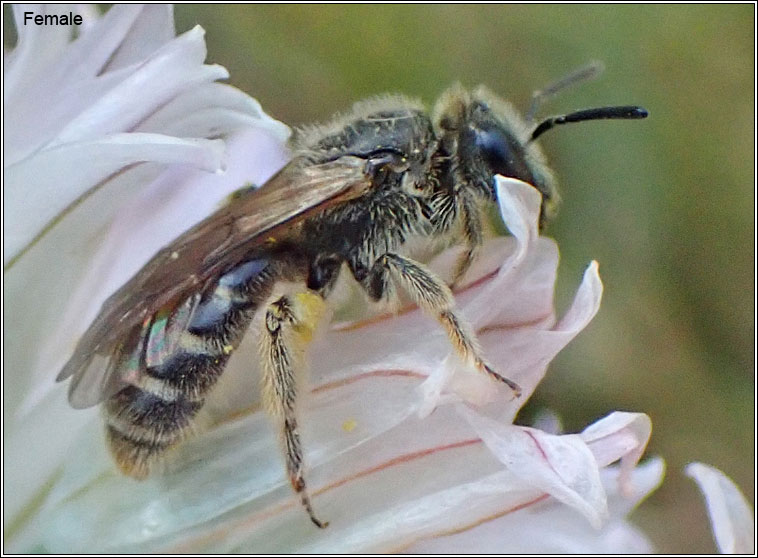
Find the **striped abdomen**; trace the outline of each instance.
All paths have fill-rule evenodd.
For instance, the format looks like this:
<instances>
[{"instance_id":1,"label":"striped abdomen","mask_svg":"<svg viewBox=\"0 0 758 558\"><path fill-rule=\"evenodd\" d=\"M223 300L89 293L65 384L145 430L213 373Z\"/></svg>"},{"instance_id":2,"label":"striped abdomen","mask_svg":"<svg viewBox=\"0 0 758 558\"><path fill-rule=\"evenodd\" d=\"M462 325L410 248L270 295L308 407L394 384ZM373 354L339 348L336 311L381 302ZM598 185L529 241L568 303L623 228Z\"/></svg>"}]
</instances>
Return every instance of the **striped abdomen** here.
<instances>
[{"instance_id":1,"label":"striped abdomen","mask_svg":"<svg viewBox=\"0 0 758 558\"><path fill-rule=\"evenodd\" d=\"M224 274L203 293L192 295L177 306L161 309L143 325L135 348L120 364L123 369L122 376L129 385L105 401L107 436L111 450L121 470L128 475L141 478L149 473L151 467L165 451L180 441L189 433L194 417L204 404L205 397L221 375L230 355L239 344L258 307L269 294L273 281L268 258L259 258L242 263Z\"/></svg>"}]
</instances>

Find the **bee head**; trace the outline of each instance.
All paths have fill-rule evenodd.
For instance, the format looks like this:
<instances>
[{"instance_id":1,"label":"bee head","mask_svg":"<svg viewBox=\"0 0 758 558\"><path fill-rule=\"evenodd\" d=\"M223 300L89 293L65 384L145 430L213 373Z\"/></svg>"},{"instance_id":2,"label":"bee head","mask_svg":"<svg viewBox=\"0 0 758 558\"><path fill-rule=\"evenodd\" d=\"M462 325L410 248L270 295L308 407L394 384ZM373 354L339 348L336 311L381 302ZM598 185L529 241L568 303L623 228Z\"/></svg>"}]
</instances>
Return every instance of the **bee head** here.
<instances>
[{"instance_id":1,"label":"bee head","mask_svg":"<svg viewBox=\"0 0 758 558\"><path fill-rule=\"evenodd\" d=\"M491 198L495 199L495 174L515 178L533 185L542 195L540 227L555 214L558 196L553 176L538 145L530 140L531 128L511 105L482 86L470 93L458 85L453 85L439 100L434 111L434 121L442 149L453 159L453 165L466 175L461 177L466 183L485 189Z\"/></svg>"},{"instance_id":2,"label":"bee head","mask_svg":"<svg viewBox=\"0 0 758 558\"><path fill-rule=\"evenodd\" d=\"M467 183L486 190L491 199L495 199L495 174L515 178L533 185L543 195L540 216L540 228L555 214L559 198L552 173L546 163L544 155L534 140L548 130L559 124L589 120L615 118L633 119L647 117L647 112L639 107L629 106L589 109L547 119L537 125L522 118L511 105L482 86L469 93L457 84L444 93L435 107L434 122L442 150L453 159L452 164L466 174L459 178Z\"/></svg>"}]
</instances>

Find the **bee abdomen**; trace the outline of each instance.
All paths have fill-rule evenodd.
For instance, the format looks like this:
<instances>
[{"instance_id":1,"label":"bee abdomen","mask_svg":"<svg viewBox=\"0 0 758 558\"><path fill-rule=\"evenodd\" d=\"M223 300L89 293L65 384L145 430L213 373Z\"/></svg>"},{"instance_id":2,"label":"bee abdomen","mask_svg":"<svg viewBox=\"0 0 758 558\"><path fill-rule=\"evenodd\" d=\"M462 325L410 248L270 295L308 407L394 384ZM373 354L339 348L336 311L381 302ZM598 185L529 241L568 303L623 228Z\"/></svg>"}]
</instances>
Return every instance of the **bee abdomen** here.
<instances>
[{"instance_id":1,"label":"bee abdomen","mask_svg":"<svg viewBox=\"0 0 758 558\"><path fill-rule=\"evenodd\" d=\"M211 350L200 345L193 347L183 347L175 352L158 367L147 367L140 384L154 393L159 393L171 399L176 393L181 394L193 400L201 400L214 385L223 371L228 357L236 347L238 343L231 345L221 346L216 349Z\"/></svg>"},{"instance_id":2,"label":"bee abdomen","mask_svg":"<svg viewBox=\"0 0 758 558\"><path fill-rule=\"evenodd\" d=\"M143 368L137 385L153 393L172 400L177 392L192 400L201 400L214 385L223 371L229 356L238 346L255 313L257 307L270 290L271 276L265 272L268 258L260 258L243 263L227 272L204 294L198 294L186 300L176 308L159 313L146 330L144 346L137 350L143 354Z\"/></svg>"},{"instance_id":3,"label":"bee abdomen","mask_svg":"<svg viewBox=\"0 0 758 558\"><path fill-rule=\"evenodd\" d=\"M161 458L165 451L183 439L191 429L192 420L203 405L203 400L192 400L178 392L173 399L165 399L162 394L153 393L136 386L128 386L120 391L106 402L107 421L107 435L111 450L120 469L126 474L143 479L149 472L154 463Z\"/></svg>"},{"instance_id":4,"label":"bee abdomen","mask_svg":"<svg viewBox=\"0 0 758 558\"><path fill-rule=\"evenodd\" d=\"M225 274L203 295L198 294L190 297L177 306L162 308L143 328L139 342L126 365L137 368L124 375L131 378L130 384L108 399L105 405L108 441L119 468L131 477L144 478L166 451L184 439L192 430L193 420L204 404L205 397L223 372L230 354L237 348L261 300L267 296L272 278L265 271L268 259L262 258L245 262Z\"/></svg>"},{"instance_id":5,"label":"bee abdomen","mask_svg":"<svg viewBox=\"0 0 758 558\"><path fill-rule=\"evenodd\" d=\"M204 404L205 395L213 387L223 371L229 356L238 343L241 332L235 335L234 344L225 349L221 346L222 341L214 336L204 338L184 331L172 352L164 356L160 365L144 367L136 382L120 391L106 402L107 434L111 450L120 469L126 474L139 478L146 477L155 463L161 459L166 451L183 440L192 430L193 420ZM241 320L247 326L249 319Z\"/></svg>"}]
</instances>

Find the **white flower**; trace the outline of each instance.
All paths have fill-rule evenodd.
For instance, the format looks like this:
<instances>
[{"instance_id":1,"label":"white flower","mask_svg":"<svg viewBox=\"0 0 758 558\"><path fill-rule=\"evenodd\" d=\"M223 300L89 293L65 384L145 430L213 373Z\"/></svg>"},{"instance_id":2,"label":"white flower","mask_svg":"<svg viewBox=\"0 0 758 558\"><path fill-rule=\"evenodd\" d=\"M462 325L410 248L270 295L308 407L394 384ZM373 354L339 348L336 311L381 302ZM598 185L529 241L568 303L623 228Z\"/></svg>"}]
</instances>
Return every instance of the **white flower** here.
<instances>
[{"instance_id":1,"label":"white flower","mask_svg":"<svg viewBox=\"0 0 758 558\"><path fill-rule=\"evenodd\" d=\"M6 166L6 324L5 420L5 542L13 552L44 552L650 552L648 540L623 519L630 509L659 484L664 471L660 458L636 467L652 430L648 417L638 413L614 412L577 434L559 435L511 423L546 371L549 361L596 315L602 291L596 263L589 265L572 306L560 320L555 318L552 298L558 260L557 245L538 234L539 193L517 180L497 178L501 213L513 236L492 239L456 294L459 309L475 327L490 363L524 389L522 398L458 363L440 326L416 309L329 326L310 350L310 392L302 398L301 420L313 503L319 516L332 522L324 531L314 527L290 490L273 426L255 403L259 391L254 333L245 339L206 406L215 423L176 450L162 472L141 483L118 474L106 452L98 412L69 409L64 386L52 381L104 299L164 244L210 212L227 193L246 184L261 183L286 161L286 127L266 116L254 100L216 80L227 76L222 67L204 65L205 48L200 27L174 38L171 10L165 6L116 6L101 18L91 17L76 41L60 28L19 27L20 42L6 62ZM451 269L457 251L451 248L429 264L443 274ZM69 8L45 6L34 9L67 12Z\"/></svg>"},{"instance_id":2,"label":"white flower","mask_svg":"<svg viewBox=\"0 0 758 558\"><path fill-rule=\"evenodd\" d=\"M744 496L734 483L719 470L701 463L690 463L685 469L686 474L695 480L703 493L708 511L715 540L720 552L730 554L755 554L755 524L752 512L749 505Z\"/></svg>"},{"instance_id":3,"label":"white flower","mask_svg":"<svg viewBox=\"0 0 758 558\"><path fill-rule=\"evenodd\" d=\"M303 437L308 451L309 478L317 511L333 523L324 532L314 528L292 494L283 473L276 436L263 412L257 411L219 425L181 447L168 465L168 472L140 483L118 475L104 449L98 417L92 415L71 447L88 460L70 459L61 465L60 476L33 520L15 542L50 551L251 551L360 552L434 548L434 540L476 527L504 523L506 530L534 524L531 517L552 518L566 528L540 540L541 548L567 548L568 540L590 549L650 548L644 538L621 519L630 506L614 495L609 509L606 487L622 486L636 501L656 485L663 470L659 461L635 476L632 470L650 435L650 422L643 414L614 413L578 435L559 436L509 424L519 407L543 375L550 360L593 317L599 305L601 288L595 263L589 267L574 304L558 323L552 313L552 291L557 264L556 244L536 234L539 196L532 186L510 179L498 180L502 211L515 236L493 240L457 295L462 310L476 326L490 361L525 389L524 399L513 402L510 391L455 364L442 330L416 309L352 324L336 324L311 351L313 390L306 403ZM257 391L248 347L241 347L234 357L215 396L226 404L225 389L252 395ZM532 536L515 540L487 536L490 549L531 548ZM229 169L250 150L252 142L241 140L230 144ZM588 522L581 540L569 536L577 523L572 514ZM449 250L431 264L444 271L455 254ZM602 468L621 458L621 468L601 473ZM468 406L464 400L481 404L490 400L486 407ZM201 183L219 177L197 177Z\"/></svg>"},{"instance_id":4,"label":"white flower","mask_svg":"<svg viewBox=\"0 0 758 558\"><path fill-rule=\"evenodd\" d=\"M218 138L233 132L256 134L272 148L255 155L244 169L229 172L230 178L245 176L234 188L250 180L262 182L287 159L283 144L289 130L263 113L257 102L238 90L215 81L228 76L224 67L204 64L206 50L201 27L174 38L172 7L117 5L100 18L88 8L40 5L13 6L16 22L23 21L23 12L56 13L81 12L86 21L74 40L71 26L18 26L18 46L5 57L4 72L4 318L4 362L5 480L13 489L4 492L5 528L17 522L60 466L61 459L76 431L93 413L71 413L65 404L64 387L53 382L56 373L73 349L74 343L107 295L145 262L156 249L206 214L231 190L230 180L202 184L210 190L191 192L190 177L224 169L224 142ZM172 202L194 198L195 206L159 223L151 220L156 214L171 212ZM106 233L127 225L132 234L117 241L105 239ZM101 261L92 259L99 247Z\"/></svg>"}]
</instances>

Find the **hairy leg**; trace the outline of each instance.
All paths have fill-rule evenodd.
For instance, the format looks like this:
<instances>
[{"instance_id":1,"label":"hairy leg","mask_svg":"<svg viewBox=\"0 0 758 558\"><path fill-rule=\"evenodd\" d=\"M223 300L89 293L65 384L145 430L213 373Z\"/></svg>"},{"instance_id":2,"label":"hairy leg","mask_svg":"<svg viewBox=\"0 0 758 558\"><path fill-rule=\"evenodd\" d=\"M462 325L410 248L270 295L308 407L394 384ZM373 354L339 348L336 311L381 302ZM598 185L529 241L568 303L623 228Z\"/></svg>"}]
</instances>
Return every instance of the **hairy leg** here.
<instances>
[{"instance_id":1,"label":"hairy leg","mask_svg":"<svg viewBox=\"0 0 758 558\"><path fill-rule=\"evenodd\" d=\"M464 361L471 363L479 370L508 386L514 393L516 397L520 396L521 389L516 383L494 371L481 355L481 350L471 326L457 314L452 293L448 286L423 265L408 258L392 253L388 253L378 258L372 267L364 283L370 297L377 301L386 295L390 280L408 293L421 309L435 317L443 326L455 350Z\"/></svg>"},{"instance_id":2,"label":"hairy leg","mask_svg":"<svg viewBox=\"0 0 758 558\"><path fill-rule=\"evenodd\" d=\"M284 448L287 472L291 483L314 524L323 529L329 524L317 518L311 504L304 476L305 467L296 414L298 379L304 368L303 353L323 312L324 301L318 296L308 291L291 296L283 296L269 305L265 317L265 330L261 336L261 350L264 364L263 385L264 400L270 413L279 423Z\"/></svg>"}]
</instances>

